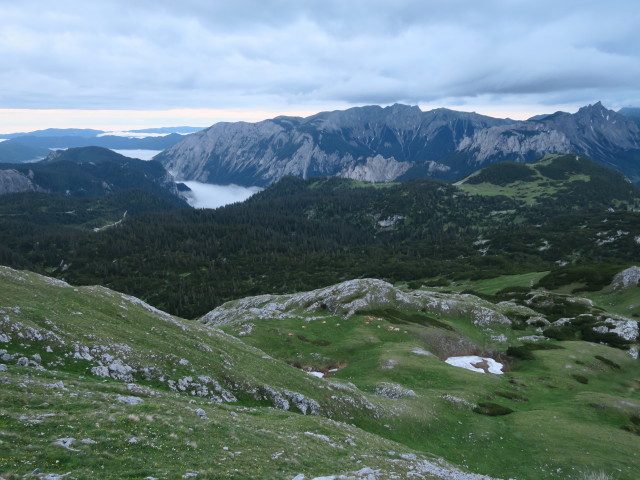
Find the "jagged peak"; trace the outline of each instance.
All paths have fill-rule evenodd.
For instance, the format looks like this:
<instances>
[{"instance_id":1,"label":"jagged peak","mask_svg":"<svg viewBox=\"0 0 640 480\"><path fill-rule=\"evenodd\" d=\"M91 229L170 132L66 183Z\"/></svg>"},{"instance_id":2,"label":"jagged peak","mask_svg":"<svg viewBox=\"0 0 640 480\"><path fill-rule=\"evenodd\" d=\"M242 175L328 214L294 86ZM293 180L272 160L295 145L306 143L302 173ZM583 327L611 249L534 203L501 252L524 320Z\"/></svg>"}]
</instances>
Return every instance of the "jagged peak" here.
<instances>
[{"instance_id":1,"label":"jagged peak","mask_svg":"<svg viewBox=\"0 0 640 480\"><path fill-rule=\"evenodd\" d=\"M396 112L409 112L409 111L417 113L422 113L422 110L416 105L410 105L398 103L394 103L393 105L385 107L384 110L388 110Z\"/></svg>"},{"instance_id":2,"label":"jagged peak","mask_svg":"<svg viewBox=\"0 0 640 480\"><path fill-rule=\"evenodd\" d=\"M594 104L590 104L586 106L582 107L578 110L577 114L587 114L587 113L591 114L604 112L613 114L617 112L608 109L601 103L603 102L599 101Z\"/></svg>"}]
</instances>

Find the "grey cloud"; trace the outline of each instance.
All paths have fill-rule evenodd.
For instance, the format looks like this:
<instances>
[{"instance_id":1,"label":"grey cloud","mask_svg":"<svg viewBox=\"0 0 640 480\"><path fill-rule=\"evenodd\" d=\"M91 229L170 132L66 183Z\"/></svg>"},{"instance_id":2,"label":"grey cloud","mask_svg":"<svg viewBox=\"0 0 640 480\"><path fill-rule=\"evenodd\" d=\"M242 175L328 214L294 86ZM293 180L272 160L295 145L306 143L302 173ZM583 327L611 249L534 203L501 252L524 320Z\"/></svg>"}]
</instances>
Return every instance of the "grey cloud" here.
<instances>
[{"instance_id":1,"label":"grey cloud","mask_svg":"<svg viewBox=\"0 0 640 480\"><path fill-rule=\"evenodd\" d=\"M404 0L395 2L369 0L306 2L295 0L254 1L154 0L97 2L28 0L0 6L0 55L4 66L0 76L0 105L6 108L106 108L254 107L339 102L355 103L430 102L491 96L497 103L520 95L540 101L564 95L586 103L607 97L619 103L639 98L640 38L636 33L640 15L634 0L591 1L453 0Z\"/></svg>"}]
</instances>

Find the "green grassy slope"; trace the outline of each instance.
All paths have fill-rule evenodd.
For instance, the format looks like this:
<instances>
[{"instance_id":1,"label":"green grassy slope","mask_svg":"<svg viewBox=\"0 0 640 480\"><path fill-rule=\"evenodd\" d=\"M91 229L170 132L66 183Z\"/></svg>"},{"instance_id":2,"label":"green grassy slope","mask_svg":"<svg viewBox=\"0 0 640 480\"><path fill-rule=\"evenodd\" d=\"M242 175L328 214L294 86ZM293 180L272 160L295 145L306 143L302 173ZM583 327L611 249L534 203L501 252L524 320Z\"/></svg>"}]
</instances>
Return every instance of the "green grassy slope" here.
<instances>
[{"instance_id":1,"label":"green grassy slope","mask_svg":"<svg viewBox=\"0 0 640 480\"><path fill-rule=\"evenodd\" d=\"M580 340L543 340L541 336L559 316L601 315L624 321L623 317L601 310L606 300L594 305L575 296L539 291L498 292L483 299L473 295L430 290L402 290L377 280L355 281L304 294L249 298L224 305L206 317L210 326L161 313L136 299L99 287L73 287L35 274L2 268L0 272L0 347L3 351L0 398L2 433L0 447L4 478L22 477L37 468L47 473L69 474L75 478L177 478L193 472L200 478L288 478L343 474L350 478L405 478L409 474L432 478L455 478L437 471L434 458L443 458L460 468L503 479L580 478L583 472L603 471L618 479L634 479L638 466L640 399L637 363L625 348L637 346L637 339L622 348ZM504 375L474 372L444 363L447 357L478 354L504 363ZM457 472L461 480L488 478ZM313 377L308 371L324 373L324 378Z\"/></svg>"},{"instance_id":2,"label":"green grassy slope","mask_svg":"<svg viewBox=\"0 0 640 480\"><path fill-rule=\"evenodd\" d=\"M431 480L455 471L441 466L433 456L375 434L372 425L392 423L396 415L392 403L338 379L331 382L312 377L216 329L159 312L136 299L99 287L76 288L48 278L0 267L0 474L2 478L27 478L31 475L67 475L71 478L180 478L191 473L201 478L247 478L266 479L345 474L352 478L365 478L376 471L379 479L416 472ZM462 479L474 480L480 477L460 473ZM368 426L369 433L355 425Z\"/></svg>"},{"instance_id":3,"label":"green grassy slope","mask_svg":"<svg viewBox=\"0 0 640 480\"><path fill-rule=\"evenodd\" d=\"M606 471L614 478L634 479L638 466L640 396L637 363L628 351L589 341L543 339L551 321L587 315L612 316L578 297L539 291L528 295L506 294L485 301L471 295L449 294L436 291L405 292L408 300L390 286L387 292L372 287L360 295L345 296L347 302L367 301L363 310L341 308L339 288L298 295L264 297L227 303L203 319L220 324L224 330L302 370L325 373L327 379L347 380L366 392L393 398L397 417L387 426L365 424L367 429L420 450L431 452L477 471L516 479L579 478L583 471ZM442 362L450 356L479 354L503 361L507 371L504 375L488 375L453 367ZM513 413L496 416L477 413L497 413L502 406ZM530 282L531 276L524 276L523 281Z\"/></svg>"},{"instance_id":4,"label":"green grassy slope","mask_svg":"<svg viewBox=\"0 0 640 480\"><path fill-rule=\"evenodd\" d=\"M611 207L622 207L632 209L640 209L640 202L637 197L636 187L621 174L587 159L573 155L549 154L536 162L528 163L502 162L492 165L476 172L455 184L462 190L473 195L492 196L504 196L529 205L570 200L572 204L581 198L583 202L582 208L609 200Z\"/></svg>"}]
</instances>

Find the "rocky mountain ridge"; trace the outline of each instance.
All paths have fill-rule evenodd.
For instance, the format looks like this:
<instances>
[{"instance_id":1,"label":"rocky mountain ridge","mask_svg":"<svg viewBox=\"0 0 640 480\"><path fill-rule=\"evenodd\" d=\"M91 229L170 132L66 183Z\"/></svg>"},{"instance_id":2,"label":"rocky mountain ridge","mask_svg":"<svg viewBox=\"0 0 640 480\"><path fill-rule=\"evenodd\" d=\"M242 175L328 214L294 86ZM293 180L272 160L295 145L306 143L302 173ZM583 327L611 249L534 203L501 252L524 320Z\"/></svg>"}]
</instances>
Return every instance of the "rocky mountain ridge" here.
<instances>
[{"instance_id":1,"label":"rocky mountain ridge","mask_svg":"<svg viewBox=\"0 0 640 480\"><path fill-rule=\"evenodd\" d=\"M180 179L222 184L267 185L286 175L292 175L304 178L312 176L338 176L360 180L380 182L427 176L451 180L459 178L489 164L503 160L531 161L549 153L571 153L586 156L625 173L629 177L640 178L640 168L633 159L640 151L640 127L632 118L605 108L600 102L582 108L575 114L560 112L537 119L521 122L493 118L473 113L459 112L441 108L424 112L417 107L398 104L384 108L377 106L357 107L342 111L322 112L307 118L293 117L280 117L256 123L219 123L186 138L155 157Z\"/></svg>"},{"instance_id":2,"label":"rocky mountain ridge","mask_svg":"<svg viewBox=\"0 0 640 480\"><path fill-rule=\"evenodd\" d=\"M307 118L291 117L278 117L253 124L245 123L220 123L188 137L177 145L155 157L179 177L215 183L268 184L286 175L293 175L305 178L312 176L334 176L373 181L389 181L405 175L412 167L418 166L431 172L448 171L449 167L436 161L445 153L454 152L456 143L477 130L509 122L471 113L462 113L444 109L422 112L419 108L396 104L385 108L374 106L353 108L345 111L323 112Z\"/></svg>"}]
</instances>

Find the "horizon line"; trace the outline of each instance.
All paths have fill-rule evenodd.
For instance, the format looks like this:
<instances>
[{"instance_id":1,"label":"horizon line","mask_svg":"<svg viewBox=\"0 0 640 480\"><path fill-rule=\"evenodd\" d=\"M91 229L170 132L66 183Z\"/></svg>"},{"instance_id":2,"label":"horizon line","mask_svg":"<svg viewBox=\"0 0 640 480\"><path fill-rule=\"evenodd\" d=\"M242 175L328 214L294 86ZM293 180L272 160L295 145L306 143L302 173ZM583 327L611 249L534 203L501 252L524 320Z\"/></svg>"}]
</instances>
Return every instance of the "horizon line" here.
<instances>
[{"instance_id":1,"label":"horizon line","mask_svg":"<svg viewBox=\"0 0 640 480\"><path fill-rule=\"evenodd\" d=\"M76 109L0 108L0 134L25 133L52 128L69 129L93 129L107 131L127 131L136 129L185 126L206 128L216 123L243 121L253 123L281 116L308 117L324 111L342 110L372 105L347 106L343 105L327 106L318 109L302 108L297 109L277 108L246 109L240 108L180 108L157 110L131 109ZM510 106L488 105L455 105L439 106L423 104L416 104L424 112L440 108L445 108L456 111L477 113L489 117L522 121L537 115L554 113L558 111L577 110L576 105L514 105ZM393 104L382 104L382 108Z\"/></svg>"}]
</instances>

